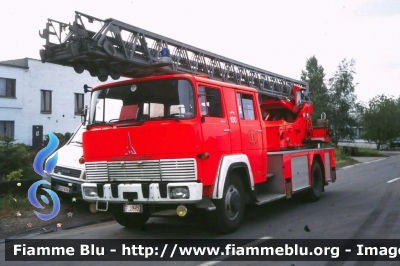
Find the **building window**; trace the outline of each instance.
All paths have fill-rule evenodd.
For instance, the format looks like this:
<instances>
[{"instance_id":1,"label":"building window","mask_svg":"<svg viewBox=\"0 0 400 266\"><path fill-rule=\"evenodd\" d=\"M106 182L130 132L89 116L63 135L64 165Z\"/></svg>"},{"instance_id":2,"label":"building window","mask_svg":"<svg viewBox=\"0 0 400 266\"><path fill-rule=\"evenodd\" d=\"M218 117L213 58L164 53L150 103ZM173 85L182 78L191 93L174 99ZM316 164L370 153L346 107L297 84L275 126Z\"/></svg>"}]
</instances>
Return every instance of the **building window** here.
<instances>
[{"instance_id":1,"label":"building window","mask_svg":"<svg viewBox=\"0 0 400 266\"><path fill-rule=\"evenodd\" d=\"M51 113L52 109L52 91L45 90L41 90L41 113Z\"/></svg>"},{"instance_id":2,"label":"building window","mask_svg":"<svg viewBox=\"0 0 400 266\"><path fill-rule=\"evenodd\" d=\"M16 80L14 79L0 78L0 97L6 97L15 98L15 88Z\"/></svg>"},{"instance_id":3,"label":"building window","mask_svg":"<svg viewBox=\"0 0 400 266\"><path fill-rule=\"evenodd\" d=\"M81 115L81 113L84 108L84 94L75 93L75 115Z\"/></svg>"},{"instance_id":4,"label":"building window","mask_svg":"<svg viewBox=\"0 0 400 266\"><path fill-rule=\"evenodd\" d=\"M11 138L14 138L14 121L0 121L0 135L6 134L5 135Z\"/></svg>"}]
</instances>

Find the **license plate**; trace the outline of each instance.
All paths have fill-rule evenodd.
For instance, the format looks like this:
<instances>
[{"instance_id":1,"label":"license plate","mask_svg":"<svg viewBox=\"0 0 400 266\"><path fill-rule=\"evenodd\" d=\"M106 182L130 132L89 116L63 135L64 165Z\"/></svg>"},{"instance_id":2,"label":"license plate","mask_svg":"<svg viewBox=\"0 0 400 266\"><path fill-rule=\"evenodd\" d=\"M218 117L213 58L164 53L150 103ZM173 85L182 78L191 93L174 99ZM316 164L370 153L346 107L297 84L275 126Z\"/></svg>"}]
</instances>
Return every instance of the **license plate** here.
<instances>
[{"instance_id":1,"label":"license plate","mask_svg":"<svg viewBox=\"0 0 400 266\"><path fill-rule=\"evenodd\" d=\"M63 186L59 185L58 184L57 190L60 191L67 193L71 192L70 191L70 188L68 187Z\"/></svg>"},{"instance_id":2,"label":"license plate","mask_svg":"<svg viewBox=\"0 0 400 266\"><path fill-rule=\"evenodd\" d=\"M141 213L142 211L142 205L140 204L128 204L124 205L124 212L127 213Z\"/></svg>"}]
</instances>

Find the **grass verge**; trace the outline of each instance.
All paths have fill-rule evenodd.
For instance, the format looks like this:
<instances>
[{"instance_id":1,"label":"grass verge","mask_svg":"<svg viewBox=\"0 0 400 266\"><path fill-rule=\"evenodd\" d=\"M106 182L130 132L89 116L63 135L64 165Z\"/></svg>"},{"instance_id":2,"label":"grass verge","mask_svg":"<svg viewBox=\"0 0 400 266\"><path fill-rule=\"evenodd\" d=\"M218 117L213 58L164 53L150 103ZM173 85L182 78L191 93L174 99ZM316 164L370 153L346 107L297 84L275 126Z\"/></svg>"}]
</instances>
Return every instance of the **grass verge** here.
<instances>
[{"instance_id":1,"label":"grass verge","mask_svg":"<svg viewBox=\"0 0 400 266\"><path fill-rule=\"evenodd\" d=\"M387 155L383 154L379 151L374 149L364 148L358 148L357 155L355 156L366 157L388 157Z\"/></svg>"},{"instance_id":2,"label":"grass verge","mask_svg":"<svg viewBox=\"0 0 400 266\"><path fill-rule=\"evenodd\" d=\"M32 206L29 201L29 200L25 195L24 197L15 195L7 194L0 196L0 219L6 217L12 216L16 216L17 212L17 210L20 211L26 211L30 210Z\"/></svg>"},{"instance_id":3,"label":"grass verge","mask_svg":"<svg viewBox=\"0 0 400 266\"><path fill-rule=\"evenodd\" d=\"M348 164L355 163L359 162L355 160L351 157L389 157L386 155L381 153L377 150L368 148L346 147L338 147L335 149L336 157L336 163L339 164Z\"/></svg>"},{"instance_id":4,"label":"grass verge","mask_svg":"<svg viewBox=\"0 0 400 266\"><path fill-rule=\"evenodd\" d=\"M352 158L344 152L343 151L342 149L337 148L335 149L336 159L336 164L348 164L357 163L359 162Z\"/></svg>"}]
</instances>

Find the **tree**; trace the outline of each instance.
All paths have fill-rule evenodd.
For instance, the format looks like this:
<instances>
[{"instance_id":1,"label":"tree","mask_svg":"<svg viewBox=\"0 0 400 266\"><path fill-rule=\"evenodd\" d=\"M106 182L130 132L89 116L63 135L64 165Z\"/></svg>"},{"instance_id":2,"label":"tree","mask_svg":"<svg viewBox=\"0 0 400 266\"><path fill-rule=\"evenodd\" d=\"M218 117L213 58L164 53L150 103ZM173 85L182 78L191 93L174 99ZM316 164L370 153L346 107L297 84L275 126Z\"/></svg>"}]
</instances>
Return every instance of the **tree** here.
<instances>
[{"instance_id":1,"label":"tree","mask_svg":"<svg viewBox=\"0 0 400 266\"><path fill-rule=\"evenodd\" d=\"M326 108L328 100L328 91L324 81L325 75L323 66L318 65L318 62L315 56L311 56L306 62L306 70L302 70L301 76L301 80L307 82L309 85L309 89L312 101L313 101L314 110L312 114L312 118L314 125L317 119L319 119L322 112L327 112Z\"/></svg>"},{"instance_id":2,"label":"tree","mask_svg":"<svg viewBox=\"0 0 400 266\"><path fill-rule=\"evenodd\" d=\"M357 108L355 90L354 78L355 70L355 62L353 59L349 61L345 59L339 64L338 68L333 77L329 79L328 102L327 100L328 110L328 114L327 116L330 120L334 136L332 139L336 147L338 140L348 137L352 138L354 134L351 127L356 126L356 119L349 113L355 112Z\"/></svg>"},{"instance_id":3,"label":"tree","mask_svg":"<svg viewBox=\"0 0 400 266\"><path fill-rule=\"evenodd\" d=\"M391 141L392 139L400 136L400 98L396 100L393 97L389 98L384 95L378 95L369 101L368 107L364 109L363 114L364 133L363 136L365 139L373 141L377 143L377 149L379 149L381 144L385 144Z\"/></svg>"}]
</instances>

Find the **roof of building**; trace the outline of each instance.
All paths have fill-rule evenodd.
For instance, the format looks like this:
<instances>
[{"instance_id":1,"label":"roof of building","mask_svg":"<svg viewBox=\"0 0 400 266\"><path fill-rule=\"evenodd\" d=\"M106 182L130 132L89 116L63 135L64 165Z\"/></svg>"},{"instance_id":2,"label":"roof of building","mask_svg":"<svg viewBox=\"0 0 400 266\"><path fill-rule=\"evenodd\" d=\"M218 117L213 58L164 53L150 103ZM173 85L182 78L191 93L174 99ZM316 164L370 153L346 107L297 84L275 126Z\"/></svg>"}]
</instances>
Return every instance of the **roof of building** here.
<instances>
[{"instance_id":1,"label":"roof of building","mask_svg":"<svg viewBox=\"0 0 400 266\"><path fill-rule=\"evenodd\" d=\"M21 59L16 59L10 60L0 61L0 65L3 66L16 67L18 68L29 69L29 65L28 61L31 60L40 61L40 60L29 58L23 58Z\"/></svg>"}]
</instances>

